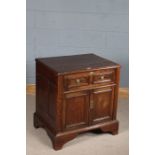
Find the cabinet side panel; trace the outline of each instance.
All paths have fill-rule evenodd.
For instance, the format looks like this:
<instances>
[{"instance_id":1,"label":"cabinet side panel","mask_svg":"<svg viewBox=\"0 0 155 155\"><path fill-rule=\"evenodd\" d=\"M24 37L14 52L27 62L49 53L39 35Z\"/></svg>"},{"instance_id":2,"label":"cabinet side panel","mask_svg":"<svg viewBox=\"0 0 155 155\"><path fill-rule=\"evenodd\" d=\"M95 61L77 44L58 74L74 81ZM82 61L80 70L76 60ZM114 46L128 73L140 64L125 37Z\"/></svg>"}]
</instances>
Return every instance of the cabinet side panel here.
<instances>
[{"instance_id":1,"label":"cabinet side panel","mask_svg":"<svg viewBox=\"0 0 155 155\"><path fill-rule=\"evenodd\" d=\"M38 64L37 62L36 67L36 112L39 116L44 122L49 127L55 131L56 121L56 112L55 114L56 108L56 91L55 93L56 87L56 79L52 79L55 77L53 76L47 76L49 75L53 75L46 67L41 64ZM41 71L44 70L44 72Z\"/></svg>"},{"instance_id":2,"label":"cabinet side panel","mask_svg":"<svg viewBox=\"0 0 155 155\"><path fill-rule=\"evenodd\" d=\"M48 110L48 114L51 120L51 122L50 122L53 127L56 128L56 95L57 91L56 93L57 87L58 86L54 85L54 84L50 79L49 82L49 95Z\"/></svg>"}]
</instances>

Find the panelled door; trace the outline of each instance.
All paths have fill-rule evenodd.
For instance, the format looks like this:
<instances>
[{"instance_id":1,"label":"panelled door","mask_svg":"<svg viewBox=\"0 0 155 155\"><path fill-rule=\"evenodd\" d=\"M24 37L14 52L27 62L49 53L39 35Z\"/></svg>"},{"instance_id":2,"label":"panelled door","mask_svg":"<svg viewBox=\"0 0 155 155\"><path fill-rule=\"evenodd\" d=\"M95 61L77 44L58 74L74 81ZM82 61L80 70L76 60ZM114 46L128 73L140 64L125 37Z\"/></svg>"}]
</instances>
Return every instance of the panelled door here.
<instances>
[{"instance_id":1,"label":"panelled door","mask_svg":"<svg viewBox=\"0 0 155 155\"><path fill-rule=\"evenodd\" d=\"M77 92L66 94L63 96L65 97L63 107L63 123L63 127L65 130L67 129L80 128L78 127L88 126L88 118L89 100L89 91L81 91Z\"/></svg>"},{"instance_id":2,"label":"panelled door","mask_svg":"<svg viewBox=\"0 0 155 155\"><path fill-rule=\"evenodd\" d=\"M110 86L112 87L108 87L96 89L92 90L92 92L90 96L90 102L91 106L90 117L91 124L94 124L103 122L107 121L112 120L114 99L114 87Z\"/></svg>"},{"instance_id":3,"label":"panelled door","mask_svg":"<svg viewBox=\"0 0 155 155\"><path fill-rule=\"evenodd\" d=\"M110 87L99 88L91 90L88 90L65 94L64 96L63 111L63 129L65 130L69 129L78 128L86 126L103 122L107 121L112 120L113 111L114 93L114 87L112 86L108 86Z\"/></svg>"}]
</instances>

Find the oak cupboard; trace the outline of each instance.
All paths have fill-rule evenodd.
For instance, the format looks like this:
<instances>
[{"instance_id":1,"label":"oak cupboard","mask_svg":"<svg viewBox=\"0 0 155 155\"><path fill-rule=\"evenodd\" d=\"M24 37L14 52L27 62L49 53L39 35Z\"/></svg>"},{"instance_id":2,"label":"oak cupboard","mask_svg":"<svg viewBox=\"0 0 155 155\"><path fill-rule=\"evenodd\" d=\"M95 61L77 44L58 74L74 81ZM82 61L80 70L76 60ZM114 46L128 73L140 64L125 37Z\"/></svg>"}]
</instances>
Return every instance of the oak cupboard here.
<instances>
[{"instance_id":1,"label":"oak cupboard","mask_svg":"<svg viewBox=\"0 0 155 155\"><path fill-rule=\"evenodd\" d=\"M109 132L114 135L118 133L118 122L116 118L117 106L118 94L120 71L120 65L113 62L104 58L102 58L94 54L82 54L84 55L64 56L60 57L38 58L36 60L36 111L34 114L34 127L37 128L41 127L44 128L52 141L54 150L60 150L64 144L68 141L76 137L79 133L91 130L99 129L103 132Z\"/></svg>"}]
</instances>

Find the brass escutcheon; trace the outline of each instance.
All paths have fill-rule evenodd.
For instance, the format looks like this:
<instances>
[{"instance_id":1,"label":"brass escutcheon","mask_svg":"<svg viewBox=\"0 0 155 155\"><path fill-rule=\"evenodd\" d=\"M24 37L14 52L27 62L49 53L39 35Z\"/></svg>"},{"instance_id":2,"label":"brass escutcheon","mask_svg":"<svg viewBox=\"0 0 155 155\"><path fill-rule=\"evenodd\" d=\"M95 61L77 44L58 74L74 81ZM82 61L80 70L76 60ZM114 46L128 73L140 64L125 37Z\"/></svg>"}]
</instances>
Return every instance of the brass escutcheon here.
<instances>
[{"instance_id":1,"label":"brass escutcheon","mask_svg":"<svg viewBox=\"0 0 155 155\"><path fill-rule=\"evenodd\" d=\"M77 84L81 83L80 82L80 79L76 79Z\"/></svg>"},{"instance_id":2,"label":"brass escutcheon","mask_svg":"<svg viewBox=\"0 0 155 155\"><path fill-rule=\"evenodd\" d=\"M93 75L94 73L95 72L90 72L90 75Z\"/></svg>"}]
</instances>

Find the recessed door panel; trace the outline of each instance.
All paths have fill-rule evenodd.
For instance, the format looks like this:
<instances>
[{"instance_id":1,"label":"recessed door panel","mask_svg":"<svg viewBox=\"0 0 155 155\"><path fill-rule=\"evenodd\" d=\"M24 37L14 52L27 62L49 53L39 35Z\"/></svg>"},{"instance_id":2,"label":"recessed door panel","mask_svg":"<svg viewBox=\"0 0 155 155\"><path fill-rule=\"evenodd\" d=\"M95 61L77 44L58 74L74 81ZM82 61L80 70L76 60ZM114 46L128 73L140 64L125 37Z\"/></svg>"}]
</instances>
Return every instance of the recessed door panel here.
<instances>
[{"instance_id":1,"label":"recessed door panel","mask_svg":"<svg viewBox=\"0 0 155 155\"><path fill-rule=\"evenodd\" d=\"M88 124L88 117L89 101L89 93L86 91L82 91L80 92L65 94L65 98L63 107L64 111L64 129L69 129L78 128L83 126L87 126Z\"/></svg>"},{"instance_id":2,"label":"recessed door panel","mask_svg":"<svg viewBox=\"0 0 155 155\"><path fill-rule=\"evenodd\" d=\"M93 91L91 95L91 100L93 100L93 108L91 112L91 119L93 120L91 120L93 124L96 123L103 122L107 121L112 120L113 103L114 89L113 87L109 87L100 89L93 90Z\"/></svg>"}]
</instances>

